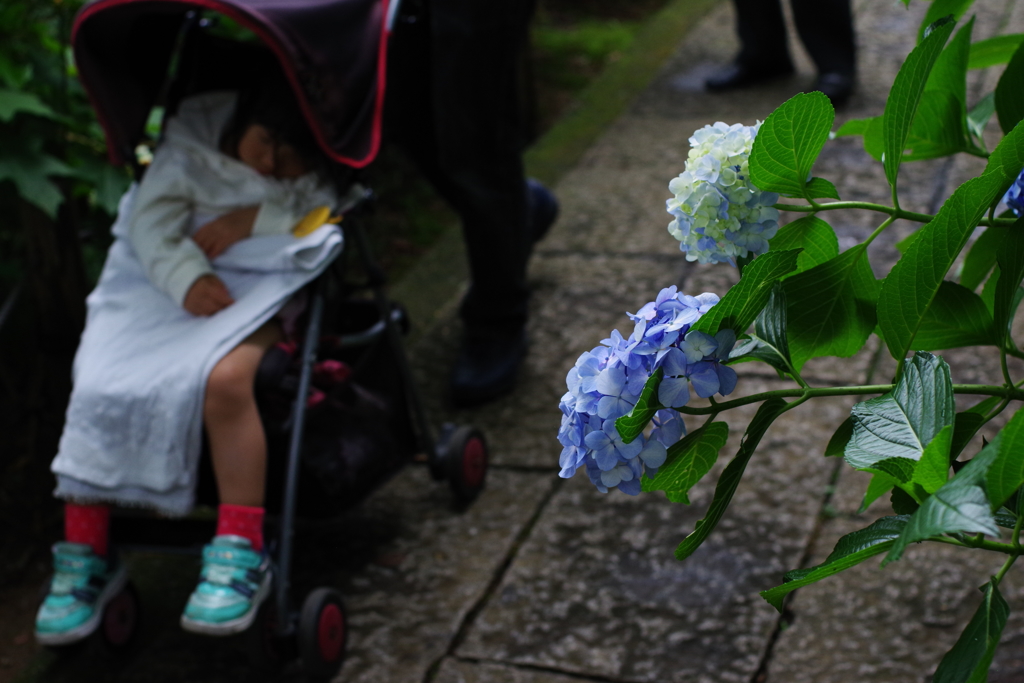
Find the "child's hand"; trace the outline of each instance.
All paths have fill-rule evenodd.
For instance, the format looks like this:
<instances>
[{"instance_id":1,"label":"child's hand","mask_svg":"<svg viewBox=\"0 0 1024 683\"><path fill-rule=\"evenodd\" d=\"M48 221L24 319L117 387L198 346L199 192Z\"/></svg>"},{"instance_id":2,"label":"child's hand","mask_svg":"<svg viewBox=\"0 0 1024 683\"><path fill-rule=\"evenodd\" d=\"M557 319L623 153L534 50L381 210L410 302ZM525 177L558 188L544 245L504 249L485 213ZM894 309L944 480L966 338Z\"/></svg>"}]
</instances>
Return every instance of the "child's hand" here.
<instances>
[{"instance_id":1,"label":"child's hand","mask_svg":"<svg viewBox=\"0 0 1024 683\"><path fill-rule=\"evenodd\" d=\"M204 225L193 235L192 239L203 251L208 259L214 259L235 243L250 236L259 209L258 205L235 210L223 215Z\"/></svg>"},{"instance_id":2,"label":"child's hand","mask_svg":"<svg viewBox=\"0 0 1024 683\"><path fill-rule=\"evenodd\" d=\"M224 283L215 275L207 274L197 278L187 293L183 303L185 310L196 316L211 316L235 302Z\"/></svg>"}]
</instances>

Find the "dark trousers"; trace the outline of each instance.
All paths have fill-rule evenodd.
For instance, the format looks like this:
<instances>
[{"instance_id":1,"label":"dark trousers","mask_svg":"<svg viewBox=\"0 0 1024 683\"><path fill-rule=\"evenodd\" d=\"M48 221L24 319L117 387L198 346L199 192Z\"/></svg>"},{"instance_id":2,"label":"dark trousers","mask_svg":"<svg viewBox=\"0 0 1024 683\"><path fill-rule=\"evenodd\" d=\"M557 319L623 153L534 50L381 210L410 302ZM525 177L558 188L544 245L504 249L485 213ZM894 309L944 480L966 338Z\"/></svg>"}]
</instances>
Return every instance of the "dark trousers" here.
<instances>
[{"instance_id":1,"label":"dark trousers","mask_svg":"<svg viewBox=\"0 0 1024 683\"><path fill-rule=\"evenodd\" d=\"M411 18L399 19L392 37L389 57L385 125L386 137L400 146L441 195L460 216L469 262L472 283L459 311L468 330L516 331L526 323L528 296L526 265L533 242L527 228L527 193L523 166L524 122L519 101L521 56L533 7L533 0L424 0Z\"/></svg>"},{"instance_id":2,"label":"dark trousers","mask_svg":"<svg viewBox=\"0 0 1024 683\"><path fill-rule=\"evenodd\" d=\"M855 43L850 0L790 0L798 34L820 73L836 72L851 76L855 74ZM787 45L785 22L780 0L734 0L737 13L737 30L741 43L741 51L737 61L746 65L771 66L784 66L792 63Z\"/></svg>"}]
</instances>

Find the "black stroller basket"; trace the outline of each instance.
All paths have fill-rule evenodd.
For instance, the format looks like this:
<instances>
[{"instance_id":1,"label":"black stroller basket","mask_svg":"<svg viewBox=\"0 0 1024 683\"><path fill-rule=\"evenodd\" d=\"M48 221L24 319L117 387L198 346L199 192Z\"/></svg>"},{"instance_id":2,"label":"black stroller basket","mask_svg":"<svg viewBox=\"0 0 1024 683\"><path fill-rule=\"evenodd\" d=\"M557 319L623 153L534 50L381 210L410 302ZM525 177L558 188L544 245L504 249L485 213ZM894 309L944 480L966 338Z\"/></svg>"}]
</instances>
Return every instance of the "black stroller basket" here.
<instances>
[{"instance_id":1,"label":"black stroller basket","mask_svg":"<svg viewBox=\"0 0 1024 683\"><path fill-rule=\"evenodd\" d=\"M426 460L435 479L448 479L458 505L469 503L483 487L488 458L485 440L475 428L444 425L437 443L426 419L403 348L404 313L386 297L383 275L371 256L362 221L371 196L367 190L363 199L343 217L344 253L309 289L304 332L296 348L274 348L261 366L258 396L268 438L267 509L276 516L278 535L269 546L275 568L274 597L265 604L252 628L261 629L263 643L287 643L283 651L298 653L304 671L314 677L331 677L341 665L344 647L344 614L340 596L331 588L316 588L297 609L289 590L296 513L334 514L355 503L410 460ZM106 132L110 159L117 164L132 163L154 106L171 114L182 97L203 92L243 87L267 68L282 69L321 150L339 166L335 177L350 181L355 171L373 160L380 143L385 59L390 19L396 8L386 0L97 0L81 9L71 36L81 78ZM258 43L239 42L208 34L211 12L255 33ZM345 272L346 254L354 252L365 280L354 288ZM141 521L130 517L114 525L119 540Z\"/></svg>"}]
</instances>

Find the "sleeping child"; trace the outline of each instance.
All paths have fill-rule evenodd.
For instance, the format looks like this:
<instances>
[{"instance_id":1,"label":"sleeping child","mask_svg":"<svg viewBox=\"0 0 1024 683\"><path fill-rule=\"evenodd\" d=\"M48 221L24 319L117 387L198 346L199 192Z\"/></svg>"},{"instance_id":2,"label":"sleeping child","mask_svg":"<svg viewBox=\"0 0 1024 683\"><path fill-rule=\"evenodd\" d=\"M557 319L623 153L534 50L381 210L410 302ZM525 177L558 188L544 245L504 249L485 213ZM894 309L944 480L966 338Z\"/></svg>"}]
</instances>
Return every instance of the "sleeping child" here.
<instances>
[{"instance_id":1,"label":"sleeping child","mask_svg":"<svg viewBox=\"0 0 1024 683\"><path fill-rule=\"evenodd\" d=\"M186 630L220 636L247 629L271 587L271 573L262 537L266 442L253 391L255 375L264 352L278 342L303 305L298 290L323 270L340 248L341 237L334 226L295 231L302 218L319 207L346 208L324 178L326 165L282 77L247 93L206 93L184 100L166 126L164 139L142 181L123 198L113 243L97 288L89 297L87 325L74 364L74 387L57 456L51 466L58 479L55 495L65 501L65 540L54 545L55 574L36 620L36 637L42 644L61 645L83 639L97 628L105 604L124 587L126 570L108 544L110 504L147 507L169 515L183 515L192 508L203 428L208 439L220 501L216 537L204 548L202 574L180 620Z\"/></svg>"}]
</instances>

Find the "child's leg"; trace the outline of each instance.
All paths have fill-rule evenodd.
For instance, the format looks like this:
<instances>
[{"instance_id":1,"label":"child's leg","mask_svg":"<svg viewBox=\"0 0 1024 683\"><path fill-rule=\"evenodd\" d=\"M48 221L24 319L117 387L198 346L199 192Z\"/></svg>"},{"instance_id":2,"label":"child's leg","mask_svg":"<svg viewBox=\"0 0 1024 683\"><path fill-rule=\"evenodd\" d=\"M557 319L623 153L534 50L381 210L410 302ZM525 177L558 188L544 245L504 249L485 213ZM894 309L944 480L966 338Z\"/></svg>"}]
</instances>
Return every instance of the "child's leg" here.
<instances>
[{"instance_id":1,"label":"child's leg","mask_svg":"<svg viewBox=\"0 0 1024 683\"><path fill-rule=\"evenodd\" d=\"M213 369L207 383L204 408L204 416L220 498L217 535L203 550L203 568L198 586L192 594L181 617L181 624L186 630L211 635L225 635L243 630L251 624L261 603L269 593L271 582L269 559L262 551L262 529L266 460L266 441L254 394L255 377L263 354L282 337L278 324L272 321L261 327L223 358Z\"/></svg>"},{"instance_id":2,"label":"child's leg","mask_svg":"<svg viewBox=\"0 0 1024 683\"><path fill-rule=\"evenodd\" d=\"M225 356L213 369L208 380L205 397L204 417L221 504L237 506L258 507L263 505L266 465L266 442L255 399L254 388L255 377L262 357L269 348L281 339L281 331L276 321L271 321L261 327Z\"/></svg>"},{"instance_id":3,"label":"child's leg","mask_svg":"<svg viewBox=\"0 0 1024 683\"><path fill-rule=\"evenodd\" d=\"M105 505L86 505L67 502L65 506L65 541L53 545L54 571L47 594L37 612L35 626L37 640L44 645L64 645L83 639L97 629L105 606L125 586L126 570L108 550L109 507Z\"/></svg>"},{"instance_id":4,"label":"child's leg","mask_svg":"<svg viewBox=\"0 0 1024 683\"><path fill-rule=\"evenodd\" d=\"M65 502L65 541L82 544L90 546L95 554L102 557L106 557L108 553L108 547L110 516L110 507L105 504L78 504L71 502Z\"/></svg>"}]
</instances>

